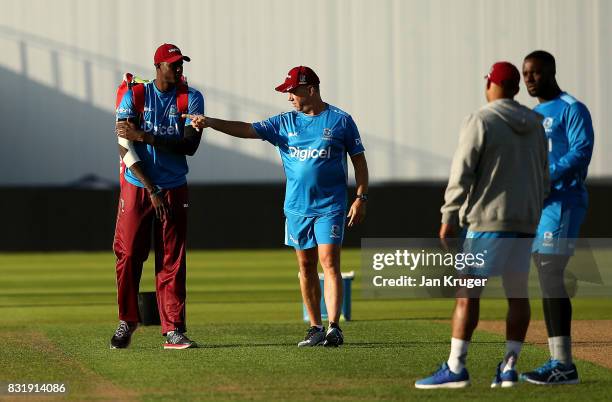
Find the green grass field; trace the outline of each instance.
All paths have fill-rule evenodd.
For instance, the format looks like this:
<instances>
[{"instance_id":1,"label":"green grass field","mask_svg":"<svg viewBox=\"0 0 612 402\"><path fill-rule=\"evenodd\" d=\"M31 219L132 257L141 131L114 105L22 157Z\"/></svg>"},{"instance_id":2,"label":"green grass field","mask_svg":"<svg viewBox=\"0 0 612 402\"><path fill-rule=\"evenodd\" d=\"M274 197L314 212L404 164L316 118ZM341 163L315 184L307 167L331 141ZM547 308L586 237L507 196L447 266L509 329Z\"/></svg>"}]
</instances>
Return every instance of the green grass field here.
<instances>
[{"instance_id":1,"label":"green grass field","mask_svg":"<svg viewBox=\"0 0 612 402\"><path fill-rule=\"evenodd\" d=\"M437 367L448 356L450 335L448 321L453 300L373 300L361 298L359 280L354 283L353 321L342 324L347 344L337 349L316 348L304 350L295 347L307 327L301 320L301 302L294 254L289 250L257 251L190 252L188 259L188 334L203 346L197 350L163 351L158 327L141 327L134 336L132 346L126 350L109 350L108 343L116 325L114 256L109 253L0 254L0 309L3 345L0 349L0 382L66 382L71 387L67 398L74 400L284 400L291 401L364 400L443 400L464 401L494 400L609 400L612 393L612 371L585 361L577 361L582 381L581 385L550 388L522 385L514 389L492 390L488 387L496 364L503 355L503 337L477 331L468 359L473 386L461 391L414 390L413 382ZM574 302L575 319L612 319L612 304L609 300L579 299ZM544 348L527 344L518 368L530 368L548 358ZM505 309L504 301L484 300L482 310L482 319L504 319ZM359 250L347 250L343 256L343 270L359 270ZM141 290L153 290L153 271L150 260L145 267ZM533 319L541 319L540 304L533 302Z\"/></svg>"}]
</instances>

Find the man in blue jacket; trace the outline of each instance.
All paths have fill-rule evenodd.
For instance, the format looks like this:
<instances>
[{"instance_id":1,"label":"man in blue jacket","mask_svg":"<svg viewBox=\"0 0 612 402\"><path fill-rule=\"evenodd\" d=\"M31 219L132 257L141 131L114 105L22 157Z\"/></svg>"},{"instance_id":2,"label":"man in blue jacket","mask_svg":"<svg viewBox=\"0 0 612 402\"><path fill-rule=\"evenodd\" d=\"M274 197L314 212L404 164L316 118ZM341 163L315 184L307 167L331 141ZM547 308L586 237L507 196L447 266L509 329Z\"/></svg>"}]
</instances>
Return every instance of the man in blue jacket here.
<instances>
[{"instance_id":1,"label":"man in blue jacket","mask_svg":"<svg viewBox=\"0 0 612 402\"><path fill-rule=\"evenodd\" d=\"M529 94L538 98L539 104L533 109L544 116L543 123L548 143L551 190L545 202L533 249L535 262L538 270L543 297L543 306L548 335L548 340L551 357L549 361L533 371L522 374L522 379L531 383L544 385L557 384L574 384L579 382L578 374L571 355L571 325L572 307L564 282L564 271L575 247L575 242L586 213L588 198L585 182L594 144L594 134L590 113L585 105L569 94L561 90L556 81L556 65L554 57L548 52L537 50L524 57L523 78Z\"/></svg>"}]
</instances>

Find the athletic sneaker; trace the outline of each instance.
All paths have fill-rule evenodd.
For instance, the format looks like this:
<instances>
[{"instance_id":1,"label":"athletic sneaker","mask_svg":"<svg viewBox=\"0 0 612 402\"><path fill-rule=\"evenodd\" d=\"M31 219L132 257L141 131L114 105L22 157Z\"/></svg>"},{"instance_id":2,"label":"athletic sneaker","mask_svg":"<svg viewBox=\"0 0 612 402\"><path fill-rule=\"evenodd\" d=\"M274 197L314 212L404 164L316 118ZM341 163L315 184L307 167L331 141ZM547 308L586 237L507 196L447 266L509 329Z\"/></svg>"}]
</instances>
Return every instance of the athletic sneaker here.
<instances>
[{"instance_id":1,"label":"athletic sneaker","mask_svg":"<svg viewBox=\"0 0 612 402\"><path fill-rule=\"evenodd\" d=\"M500 388L498 387L504 388L513 387L518 384L518 375L517 371L513 368L504 372L502 371L502 367L503 362L501 362L497 365L496 374L491 384L491 388Z\"/></svg>"},{"instance_id":2,"label":"athletic sneaker","mask_svg":"<svg viewBox=\"0 0 612 402\"><path fill-rule=\"evenodd\" d=\"M311 347L320 345L324 342L325 338L325 328L319 328L315 326L311 326L307 331L307 333L303 341L298 342L298 347Z\"/></svg>"},{"instance_id":3,"label":"athletic sneaker","mask_svg":"<svg viewBox=\"0 0 612 402\"><path fill-rule=\"evenodd\" d=\"M542 385L578 384L579 381L578 373L575 364L568 365L564 365L559 360L551 359L544 364L533 371L521 374L520 379L533 384Z\"/></svg>"},{"instance_id":4,"label":"athletic sneaker","mask_svg":"<svg viewBox=\"0 0 612 402\"><path fill-rule=\"evenodd\" d=\"M444 362L437 371L428 377L415 382L415 387L419 389L453 388L463 388L470 385L469 375L467 369L463 368L460 373L457 374L451 371L446 361Z\"/></svg>"},{"instance_id":5,"label":"athletic sneaker","mask_svg":"<svg viewBox=\"0 0 612 402\"><path fill-rule=\"evenodd\" d=\"M130 345L132 333L137 329L138 325L137 323L128 324L128 322L121 320L110 342L110 349L119 349L126 348Z\"/></svg>"},{"instance_id":6,"label":"athletic sneaker","mask_svg":"<svg viewBox=\"0 0 612 402\"><path fill-rule=\"evenodd\" d=\"M322 346L329 347L337 347L343 344L344 340L342 331L338 325L334 323L332 323L329 328L325 336L325 339Z\"/></svg>"},{"instance_id":7,"label":"athletic sneaker","mask_svg":"<svg viewBox=\"0 0 612 402\"><path fill-rule=\"evenodd\" d=\"M197 344L186 336L181 332L177 329L173 330L175 331L171 331L166 334L166 341L164 345L163 344L164 349L178 349L197 348Z\"/></svg>"}]
</instances>

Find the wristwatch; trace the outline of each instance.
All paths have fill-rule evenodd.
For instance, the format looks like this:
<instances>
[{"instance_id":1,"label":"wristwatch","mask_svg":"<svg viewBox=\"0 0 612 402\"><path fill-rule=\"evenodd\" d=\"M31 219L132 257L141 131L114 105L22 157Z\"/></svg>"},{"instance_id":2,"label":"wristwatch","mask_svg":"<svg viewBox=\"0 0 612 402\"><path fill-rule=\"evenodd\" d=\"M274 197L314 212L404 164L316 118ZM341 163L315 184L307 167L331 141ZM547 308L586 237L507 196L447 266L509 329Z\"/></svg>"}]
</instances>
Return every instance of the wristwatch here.
<instances>
[{"instance_id":1,"label":"wristwatch","mask_svg":"<svg viewBox=\"0 0 612 402\"><path fill-rule=\"evenodd\" d=\"M357 194L356 197L358 199L363 200L361 201L367 202L368 200L368 194Z\"/></svg>"}]
</instances>

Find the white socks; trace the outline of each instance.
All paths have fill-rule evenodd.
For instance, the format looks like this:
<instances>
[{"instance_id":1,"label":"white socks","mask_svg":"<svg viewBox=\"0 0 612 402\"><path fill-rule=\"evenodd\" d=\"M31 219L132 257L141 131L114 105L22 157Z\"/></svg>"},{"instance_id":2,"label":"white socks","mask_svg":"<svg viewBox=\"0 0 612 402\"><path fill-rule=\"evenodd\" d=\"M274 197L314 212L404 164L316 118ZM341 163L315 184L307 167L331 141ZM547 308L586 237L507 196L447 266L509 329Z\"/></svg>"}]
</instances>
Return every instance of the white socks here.
<instances>
[{"instance_id":1,"label":"white socks","mask_svg":"<svg viewBox=\"0 0 612 402\"><path fill-rule=\"evenodd\" d=\"M461 372L465 366L468 348L470 343L471 342L455 338L451 338L451 349L448 361L447 362L449 368L453 373L457 374ZM508 340L506 342L506 352L501 367L503 373L514 368L518 360L522 348L523 342Z\"/></svg>"},{"instance_id":2,"label":"white socks","mask_svg":"<svg viewBox=\"0 0 612 402\"><path fill-rule=\"evenodd\" d=\"M465 366L466 359L468 347L470 342L463 340L455 338L451 338L451 349L449 357L447 364L448 364L449 368L453 373L457 374L461 372Z\"/></svg>"},{"instance_id":3,"label":"white socks","mask_svg":"<svg viewBox=\"0 0 612 402\"><path fill-rule=\"evenodd\" d=\"M548 338L549 349L552 359L558 360L564 365L572 365L571 341L571 337L567 336L557 336Z\"/></svg>"},{"instance_id":4,"label":"white socks","mask_svg":"<svg viewBox=\"0 0 612 402\"><path fill-rule=\"evenodd\" d=\"M506 340L506 352L503 361L501 365L502 369L502 373L513 369L518 361L518 358L522 348L523 342L516 341L510 340Z\"/></svg>"}]
</instances>

